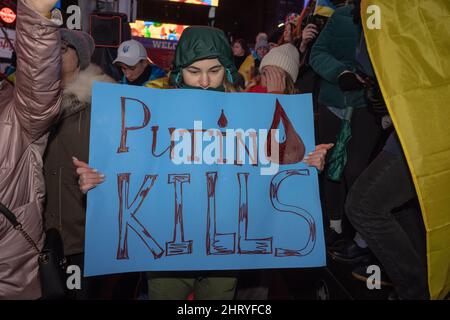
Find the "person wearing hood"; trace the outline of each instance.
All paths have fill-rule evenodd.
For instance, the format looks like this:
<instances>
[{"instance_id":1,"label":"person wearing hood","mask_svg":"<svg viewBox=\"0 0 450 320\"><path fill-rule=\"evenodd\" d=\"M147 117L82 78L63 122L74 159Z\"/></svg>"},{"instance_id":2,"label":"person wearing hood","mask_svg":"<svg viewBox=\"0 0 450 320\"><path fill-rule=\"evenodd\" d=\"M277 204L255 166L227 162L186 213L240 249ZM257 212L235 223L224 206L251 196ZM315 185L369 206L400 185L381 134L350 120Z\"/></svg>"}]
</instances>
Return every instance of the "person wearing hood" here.
<instances>
[{"instance_id":1,"label":"person wearing hood","mask_svg":"<svg viewBox=\"0 0 450 320\"><path fill-rule=\"evenodd\" d=\"M60 78L60 41L57 28L62 24L62 15L55 10L51 15L50 11L54 6L57 0L18 0L17 5L17 16L15 49L17 53L16 87L6 83L0 95L0 202L16 216L21 228L12 225L4 215L0 213L0 300L34 300L42 297L39 275L38 260L38 251L42 250L45 238L42 225L42 211L45 193L44 178L42 172L42 158L47 142L49 128L56 119L60 109L61 101ZM23 230L36 245L36 250L19 230Z\"/></svg>"},{"instance_id":2,"label":"person wearing hood","mask_svg":"<svg viewBox=\"0 0 450 320\"><path fill-rule=\"evenodd\" d=\"M238 79L238 72L234 64L232 51L225 35L221 30L210 27L195 26L187 28L183 33L176 50L172 71L170 75L170 84L177 88L185 88L232 92L236 91L235 84ZM237 282L235 271L199 271L197 272L178 272L174 273L154 272L149 273L149 298L153 300L171 299L186 299L191 292L196 300L233 300Z\"/></svg>"},{"instance_id":3,"label":"person wearing hood","mask_svg":"<svg viewBox=\"0 0 450 320\"><path fill-rule=\"evenodd\" d=\"M121 43L118 49L118 56L113 62L114 65L121 69L123 76L121 83L130 85L143 86L151 88L160 88L158 89L166 88L168 84L168 79L166 73L149 59L147 55L147 51L141 43L133 39Z\"/></svg>"},{"instance_id":4,"label":"person wearing hood","mask_svg":"<svg viewBox=\"0 0 450 320\"><path fill-rule=\"evenodd\" d=\"M62 237L64 245L64 252L69 265L77 265L83 270L83 262L86 214L86 197L77 187L77 178L72 157L75 156L83 161L88 161L89 153L90 115L91 109L92 87L94 81L103 82L115 82L112 78L103 73L100 67L91 63L91 57L95 48L94 41L87 32L64 29L60 29L62 65L62 81L63 95L60 114L57 123L52 127L48 145L44 158L44 172L47 191L47 198L44 215L46 229L54 228L58 229ZM71 290L67 298L72 299L108 299L117 298L114 285L116 277L110 275L103 277L81 277L81 290ZM131 298L132 294L121 287L120 298ZM138 282L132 278L132 274L121 276L131 278L130 282ZM108 284L111 292L102 289ZM134 292L135 288L128 290Z\"/></svg>"},{"instance_id":5,"label":"person wearing hood","mask_svg":"<svg viewBox=\"0 0 450 320\"><path fill-rule=\"evenodd\" d=\"M211 27L196 26L185 29L176 49L174 61L170 78L171 87L182 89L200 89L224 92L236 92L236 84L239 80L239 74L234 63L231 47L223 31ZM206 299L213 300L226 300L233 299L237 283L236 271L200 271L196 272L148 272L149 298L157 300L164 299L177 299L182 300L187 298L189 294L194 293L194 298L200 300ZM86 192L99 184L101 174L84 163L76 170L80 177L79 182L80 189ZM323 167L324 158L323 149L309 156L309 162L321 164L316 167Z\"/></svg>"},{"instance_id":6,"label":"person wearing hood","mask_svg":"<svg viewBox=\"0 0 450 320\"><path fill-rule=\"evenodd\" d=\"M237 92L236 85L239 80L239 75L234 62L231 48L223 31L212 27L195 26L185 29L176 49L172 71L170 75L170 87L184 89L200 89L224 92ZM237 282L235 271L201 271L199 272L149 272L148 276L149 298L153 300L182 300L187 298L189 294L194 293L195 299L202 300L206 299L215 300L233 300ZM73 163L77 168L78 181L80 190L85 193L104 181L104 177L98 171L92 168L85 162L74 159Z\"/></svg>"}]
</instances>

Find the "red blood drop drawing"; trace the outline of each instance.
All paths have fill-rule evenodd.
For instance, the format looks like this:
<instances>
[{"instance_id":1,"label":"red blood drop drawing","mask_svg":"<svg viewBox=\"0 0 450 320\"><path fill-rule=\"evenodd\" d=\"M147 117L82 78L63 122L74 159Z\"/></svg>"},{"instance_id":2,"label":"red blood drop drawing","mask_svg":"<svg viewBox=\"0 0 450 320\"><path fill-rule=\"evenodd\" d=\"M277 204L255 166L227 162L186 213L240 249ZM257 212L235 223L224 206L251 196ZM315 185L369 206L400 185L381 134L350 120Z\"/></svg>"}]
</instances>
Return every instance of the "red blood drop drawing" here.
<instances>
[{"instance_id":1,"label":"red blood drop drawing","mask_svg":"<svg viewBox=\"0 0 450 320\"><path fill-rule=\"evenodd\" d=\"M271 149L272 145L272 137L273 139L271 130L268 132L266 147L266 152L268 159L275 163L282 164L294 164L302 161L305 153L305 147L301 138L290 121L286 113L277 98L276 102L276 106L273 121L270 129L274 129L280 129L280 125L284 130L284 134L280 133L280 137L284 138L273 142L278 144L279 155L272 155Z\"/></svg>"},{"instance_id":2,"label":"red blood drop drawing","mask_svg":"<svg viewBox=\"0 0 450 320\"><path fill-rule=\"evenodd\" d=\"M218 124L220 128L224 128L227 127L228 123L228 121L224 113L224 111L222 108L220 119L219 117Z\"/></svg>"}]
</instances>

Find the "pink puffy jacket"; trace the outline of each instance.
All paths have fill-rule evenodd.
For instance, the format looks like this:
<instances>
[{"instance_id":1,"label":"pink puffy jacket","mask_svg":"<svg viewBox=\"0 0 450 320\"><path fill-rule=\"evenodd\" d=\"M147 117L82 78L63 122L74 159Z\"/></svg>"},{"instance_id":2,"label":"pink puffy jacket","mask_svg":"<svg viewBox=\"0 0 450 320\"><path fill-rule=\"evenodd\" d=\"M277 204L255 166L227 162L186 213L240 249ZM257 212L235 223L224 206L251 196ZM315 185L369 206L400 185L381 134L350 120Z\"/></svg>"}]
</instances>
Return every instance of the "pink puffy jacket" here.
<instances>
[{"instance_id":1,"label":"pink puffy jacket","mask_svg":"<svg viewBox=\"0 0 450 320\"><path fill-rule=\"evenodd\" d=\"M18 1L15 50L17 55L16 87L12 90L9 86L0 91L0 201L16 215L26 231L41 248L43 244L42 210L45 193L45 187L42 169L42 157L47 143L48 129L59 113L61 99L60 78L60 42L58 30L61 21L47 19L37 13L22 0ZM38 273L37 253L1 213L0 216L0 299L38 299L41 295Z\"/></svg>"}]
</instances>

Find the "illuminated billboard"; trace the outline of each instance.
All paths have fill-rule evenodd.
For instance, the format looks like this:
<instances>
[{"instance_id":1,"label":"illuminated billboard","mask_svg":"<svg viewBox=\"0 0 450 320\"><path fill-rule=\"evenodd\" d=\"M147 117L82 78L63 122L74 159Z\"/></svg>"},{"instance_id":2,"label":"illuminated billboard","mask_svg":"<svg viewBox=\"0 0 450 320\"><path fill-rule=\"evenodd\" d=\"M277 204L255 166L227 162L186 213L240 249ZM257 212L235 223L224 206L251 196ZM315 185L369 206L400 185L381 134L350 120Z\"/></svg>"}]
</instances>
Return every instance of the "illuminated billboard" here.
<instances>
[{"instance_id":1,"label":"illuminated billboard","mask_svg":"<svg viewBox=\"0 0 450 320\"><path fill-rule=\"evenodd\" d=\"M178 2L191 4L195 4L211 6L216 6L216 8L219 4L219 0L169 0L173 2Z\"/></svg>"},{"instance_id":2,"label":"illuminated billboard","mask_svg":"<svg viewBox=\"0 0 450 320\"><path fill-rule=\"evenodd\" d=\"M188 25L182 25L163 23L153 22L147 21L137 20L133 23L130 23L131 33L132 31L132 36L137 37L149 38L156 39L165 40L178 41L181 35Z\"/></svg>"}]
</instances>

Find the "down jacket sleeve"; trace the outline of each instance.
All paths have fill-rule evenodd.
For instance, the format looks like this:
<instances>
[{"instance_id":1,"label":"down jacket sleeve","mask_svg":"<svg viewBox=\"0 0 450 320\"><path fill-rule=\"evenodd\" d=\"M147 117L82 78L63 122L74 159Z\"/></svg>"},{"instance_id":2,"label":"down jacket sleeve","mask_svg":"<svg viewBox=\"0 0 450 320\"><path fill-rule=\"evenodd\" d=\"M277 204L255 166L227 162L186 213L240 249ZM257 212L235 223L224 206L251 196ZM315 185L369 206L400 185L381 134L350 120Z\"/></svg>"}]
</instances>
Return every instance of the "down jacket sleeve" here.
<instances>
[{"instance_id":1,"label":"down jacket sleeve","mask_svg":"<svg viewBox=\"0 0 450 320\"><path fill-rule=\"evenodd\" d=\"M335 12L328 21L312 48L310 58L310 65L314 70L317 73L326 80L332 83L336 83L339 75L348 68L344 63L337 59L333 53L337 45L344 46L344 43L336 44L338 41L335 36L336 30L339 27L336 21L337 16Z\"/></svg>"},{"instance_id":2,"label":"down jacket sleeve","mask_svg":"<svg viewBox=\"0 0 450 320\"><path fill-rule=\"evenodd\" d=\"M57 29L62 23L62 19L44 19L37 13L24 1L20 1L18 8L18 14L21 18L17 20L16 31L16 43L17 63L16 88L14 96L15 104L15 112L25 135L32 142L42 136L48 129L59 112L61 96L60 81L60 70L61 66L60 43L59 33Z\"/></svg>"}]
</instances>

